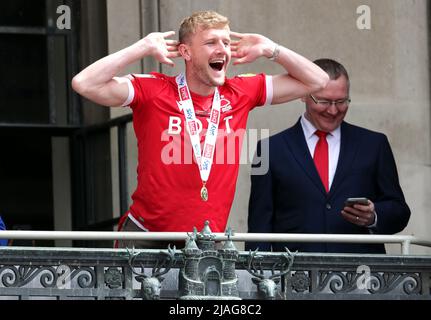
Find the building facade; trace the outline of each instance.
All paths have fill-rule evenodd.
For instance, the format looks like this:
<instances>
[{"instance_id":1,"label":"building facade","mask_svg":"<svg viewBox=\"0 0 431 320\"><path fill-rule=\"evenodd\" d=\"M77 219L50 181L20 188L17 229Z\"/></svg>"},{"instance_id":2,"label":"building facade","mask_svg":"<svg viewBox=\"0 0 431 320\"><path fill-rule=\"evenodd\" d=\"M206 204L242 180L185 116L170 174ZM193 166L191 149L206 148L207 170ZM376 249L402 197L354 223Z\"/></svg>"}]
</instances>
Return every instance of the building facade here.
<instances>
[{"instance_id":1,"label":"building facade","mask_svg":"<svg viewBox=\"0 0 431 320\"><path fill-rule=\"evenodd\" d=\"M431 218L428 213L431 203L431 131L429 67L429 3L425 0L370 0L361 2L333 0L274 0L269 3L256 0L202 0L132 0L62 1L58 0L14 1L6 0L0 6L0 41L2 48L0 135L5 152L0 159L0 213L10 228L58 230L112 230L118 217L126 210L136 183L136 142L130 122L130 110L123 108L110 109L95 105L73 93L69 83L74 74L96 60L131 44L153 31L178 30L180 20L195 10L213 9L229 17L234 31L261 33L311 59L330 57L342 62L350 72L352 103L346 121L387 134L393 149L403 189L412 213L410 223L403 233L427 238ZM293 124L303 112L302 102L298 101L280 106L253 110L247 126L260 136L267 132L274 134ZM229 224L238 232L246 232L250 166L257 139L250 133L244 139L243 158ZM179 61L173 69L147 58L125 69L123 74L159 71L174 75L182 70L183 64ZM230 74L265 72L269 74L280 72L280 67L262 58L254 64L230 68ZM62 5L70 8L70 29L64 19L66 11ZM417 253L430 253L429 249L417 248ZM56 245L71 245L60 241Z\"/></svg>"}]
</instances>

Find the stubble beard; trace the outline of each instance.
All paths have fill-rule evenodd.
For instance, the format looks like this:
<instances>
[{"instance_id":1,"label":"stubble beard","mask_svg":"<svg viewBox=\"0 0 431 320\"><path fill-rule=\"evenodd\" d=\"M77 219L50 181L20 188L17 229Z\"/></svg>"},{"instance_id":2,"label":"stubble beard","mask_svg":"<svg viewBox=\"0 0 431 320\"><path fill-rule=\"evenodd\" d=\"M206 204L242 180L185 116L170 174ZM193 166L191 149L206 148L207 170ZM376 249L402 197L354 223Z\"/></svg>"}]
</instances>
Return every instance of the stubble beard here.
<instances>
[{"instance_id":1,"label":"stubble beard","mask_svg":"<svg viewBox=\"0 0 431 320\"><path fill-rule=\"evenodd\" d=\"M205 67L198 67L196 70L196 74L201 82L210 87L216 87L224 85L225 81L225 77L218 79L215 78L209 73L212 72Z\"/></svg>"}]
</instances>

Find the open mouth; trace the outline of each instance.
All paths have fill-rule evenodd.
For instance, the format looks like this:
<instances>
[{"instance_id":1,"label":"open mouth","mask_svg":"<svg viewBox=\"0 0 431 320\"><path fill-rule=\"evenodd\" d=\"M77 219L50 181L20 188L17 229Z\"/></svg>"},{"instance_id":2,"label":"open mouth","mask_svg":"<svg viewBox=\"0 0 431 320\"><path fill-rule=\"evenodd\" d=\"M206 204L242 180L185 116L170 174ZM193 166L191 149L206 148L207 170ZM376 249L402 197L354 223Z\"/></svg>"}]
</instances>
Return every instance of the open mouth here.
<instances>
[{"instance_id":1,"label":"open mouth","mask_svg":"<svg viewBox=\"0 0 431 320\"><path fill-rule=\"evenodd\" d=\"M218 60L220 61L214 61L209 63L210 66L213 70L220 71L222 70L224 66L224 61L222 60Z\"/></svg>"}]
</instances>

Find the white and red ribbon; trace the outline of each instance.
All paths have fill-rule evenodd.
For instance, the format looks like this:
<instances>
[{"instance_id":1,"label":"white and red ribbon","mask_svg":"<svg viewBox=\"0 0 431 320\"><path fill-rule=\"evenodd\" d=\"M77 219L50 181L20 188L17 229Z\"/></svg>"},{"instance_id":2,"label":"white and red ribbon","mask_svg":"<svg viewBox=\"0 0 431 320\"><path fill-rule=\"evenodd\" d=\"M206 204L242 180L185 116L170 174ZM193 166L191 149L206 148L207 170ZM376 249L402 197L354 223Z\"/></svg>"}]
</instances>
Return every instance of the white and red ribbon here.
<instances>
[{"instance_id":1,"label":"white and red ribbon","mask_svg":"<svg viewBox=\"0 0 431 320\"><path fill-rule=\"evenodd\" d=\"M201 148L197 122L193 104L184 73L180 73L176 78L176 81L180 100L177 105L184 114L186 122L185 126L189 134L196 162L199 166L200 176L204 184L207 182L211 170L220 120L220 112L221 106L219 90L215 88L212 106L209 119L207 120L209 121L202 153Z\"/></svg>"}]
</instances>

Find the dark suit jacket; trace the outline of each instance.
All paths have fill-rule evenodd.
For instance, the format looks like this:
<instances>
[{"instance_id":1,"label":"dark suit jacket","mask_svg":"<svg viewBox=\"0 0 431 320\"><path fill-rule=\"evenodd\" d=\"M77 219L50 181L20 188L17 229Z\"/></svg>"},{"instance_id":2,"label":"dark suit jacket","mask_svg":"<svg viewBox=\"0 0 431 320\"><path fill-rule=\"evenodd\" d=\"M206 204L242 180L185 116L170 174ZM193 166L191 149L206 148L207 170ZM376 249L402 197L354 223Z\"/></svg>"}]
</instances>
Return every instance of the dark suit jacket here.
<instances>
[{"instance_id":1,"label":"dark suit jacket","mask_svg":"<svg viewBox=\"0 0 431 320\"><path fill-rule=\"evenodd\" d=\"M249 232L260 233L312 233L335 234L370 234L369 229L357 226L343 219L341 215L345 200L350 197L366 197L374 202L377 215L377 225L372 233L379 234L394 234L404 229L410 217L410 210L405 201L399 182L395 161L387 137L383 134L375 132L343 122L341 126L341 138L339 159L332 185L328 194L325 191L308 148L300 122L299 120L294 126L269 138L269 171L264 175L252 175L248 223ZM344 252L367 253L385 253L384 244L303 243L246 243L247 250L259 247L261 251L272 251L284 251L284 247L294 250L313 252ZM260 153L262 141L259 140L257 152Z\"/></svg>"}]
</instances>

